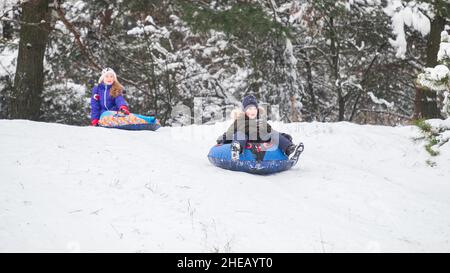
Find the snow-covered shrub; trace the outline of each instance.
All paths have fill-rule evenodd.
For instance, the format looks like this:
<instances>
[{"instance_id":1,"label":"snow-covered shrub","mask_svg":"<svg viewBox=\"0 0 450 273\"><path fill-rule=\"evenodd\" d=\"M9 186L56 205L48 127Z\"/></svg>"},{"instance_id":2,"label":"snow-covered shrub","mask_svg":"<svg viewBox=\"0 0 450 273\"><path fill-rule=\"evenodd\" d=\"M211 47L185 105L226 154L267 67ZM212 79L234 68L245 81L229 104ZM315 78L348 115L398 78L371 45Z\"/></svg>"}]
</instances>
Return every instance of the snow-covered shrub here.
<instances>
[{"instance_id":1,"label":"snow-covered shrub","mask_svg":"<svg viewBox=\"0 0 450 273\"><path fill-rule=\"evenodd\" d=\"M43 102L41 107L42 117L41 117L43 121L69 124L76 125L84 125L88 124L89 118L90 108L89 104L90 100L90 95L87 89L83 86L74 83L70 81L64 83L52 85L45 88L43 94Z\"/></svg>"},{"instance_id":2,"label":"snow-covered shrub","mask_svg":"<svg viewBox=\"0 0 450 273\"><path fill-rule=\"evenodd\" d=\"M441 34L441 42L438 54L438 60L440 64L433 68L425 68L423 73L418 75L417 83L433 91L442 93L444 98L443 107L441 113L448 118L446 120L434 119L426 121L420 120L416 124L421 130L424 136L427 140L426 149L433 157L439 154L439 148L448 142L450 137L450 68L450 36L447 32L450 28L448 26Z\"/></svg>"},{"instance_id":3,"label":"snow-covered shrub","mask_svg":"<svg viewBox=\"0 0 450 273\"><path fill-rule=\"evenodd\" d=\"M447 117L450 117L450 101L449 97L450 85L450 36L447 31L448 27L441 34L441 41L440 48L438 54L438 61L441 63L433 68L425 68L423 73L419 74L417 80L418 84L431 90L437 92L442 92L444 96L443 106L442 110L442 114Z\"/></svg>"},{"instance_id":4,"label":"snow-covered shrub","mask_svg":"<svg viewBox=\"0 0 450 273\"><path fill-rule=\"evenodd\" d=\"M450 118L444 120L438 119L422 120L418 120L415 124L419 127L423 135L422 139L425 139L427 143L426 142L425 148L431 156L435 156L439 155L439 148L444 145L448 145L450 138Z\"/></svg>"},{"instance_id":5,"label":"snow-covered shrub","mask_svg":"<svg viewBox=\"0 0 450 273\"><path fill-rule=\"evenodd\" d=\"M443 91L448 89L448 82L450 74L450 71L448 67L444 65L437 65L436 67L432 68L425 68L423 73L419 74L418 79L419 83L423 86L425 86L434 91Z\"/></svg>"}]
</instances>

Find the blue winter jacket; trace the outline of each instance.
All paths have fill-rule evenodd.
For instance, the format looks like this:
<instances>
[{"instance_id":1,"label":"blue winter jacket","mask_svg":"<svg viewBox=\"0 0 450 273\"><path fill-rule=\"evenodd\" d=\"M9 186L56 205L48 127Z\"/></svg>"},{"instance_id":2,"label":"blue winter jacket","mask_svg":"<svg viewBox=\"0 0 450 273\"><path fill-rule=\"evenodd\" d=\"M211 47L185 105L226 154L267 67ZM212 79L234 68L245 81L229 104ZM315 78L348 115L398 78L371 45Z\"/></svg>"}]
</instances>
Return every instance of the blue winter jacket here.
<instances>
[{"instance_id":1,"label":"blue winter jacket","mask_svg":"<svg viewBox=\"0 0 450 273\"><path fill-rule=\"evenodd\" d=\"M92 89L91 106L91 120L99 119L102 113L106 111L118 111L120 107L124 105L128 107L127 103L122 95L120 95L114 98L110 95L110 91L111 85L105 85L104 83L100 83Z\"/></svg>"}]
</instances>

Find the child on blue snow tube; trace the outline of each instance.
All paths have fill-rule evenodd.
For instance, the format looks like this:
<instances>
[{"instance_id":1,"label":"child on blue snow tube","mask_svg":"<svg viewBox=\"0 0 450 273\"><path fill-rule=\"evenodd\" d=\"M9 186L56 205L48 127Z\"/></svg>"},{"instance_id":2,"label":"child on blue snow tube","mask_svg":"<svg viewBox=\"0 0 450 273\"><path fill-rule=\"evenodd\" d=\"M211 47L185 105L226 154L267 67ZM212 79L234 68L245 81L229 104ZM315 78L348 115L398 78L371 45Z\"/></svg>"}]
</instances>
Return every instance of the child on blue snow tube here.
<instances>
[{"instance_id":1,"label":"child on blue snow tube","mask_svg":"<svg viewBox=\"0 0 450 273\"><path fill-rule=\"evenodd\" d=\"M153 125L155 126L149 129L157 129L159 126L159 122L154 116L144 116L130 113L127 103L123 96L124 87L119 82L116 74L112 68L105 68L102 72L97 85L92 89L91 106L91 126L98 126L129 129L133 130L135 127L142 126Z\"/></svg>"},{"instance_id":2,"label":"child on blue snow tube","mask_svg":"<svg viewBox=\"0 0 450 273\"><path fill-rule=\"evenodd\" d=\"M231 143L231 159L236 162L239 158L239 154L241 154L249 142L259 143L264 142L268 142L278 140L278 147L284 152L287 157L291 160L298 156L304 146L302 144L298 145L293 144L291 135L277 132L267 123L267 118L264 109L259 107L256 98L252 95L248 95L242 100L243 111L234 114L234 121L233 123L224 134L217 139L217 143L220 144Z\"/></svg>"}]
</instances>

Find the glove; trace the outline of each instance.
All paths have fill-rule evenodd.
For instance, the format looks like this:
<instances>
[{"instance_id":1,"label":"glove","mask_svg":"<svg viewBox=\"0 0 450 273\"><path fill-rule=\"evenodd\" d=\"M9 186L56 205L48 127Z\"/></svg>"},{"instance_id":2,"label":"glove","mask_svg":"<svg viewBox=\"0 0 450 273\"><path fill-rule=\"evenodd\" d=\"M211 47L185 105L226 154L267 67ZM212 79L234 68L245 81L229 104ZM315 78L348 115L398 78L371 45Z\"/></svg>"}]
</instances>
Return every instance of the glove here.
<instances>
[{"instance_id":1,"label":"glove","mask_svg":"<svg viewBox=\"0 0 450 273\"><path fill-rule=\"evenodd\" d=\"M131 114L130 113L127 106L123 105L118 109L124 114L127 115Z\"/></svg>"},{"instance_id":2,"label":"glove","mask_svg":"<svg viewBox=\"0 0 450 273\"><path fill-rule=\"evenodd\" d=\"M91 125L94 126L98 126L99 120L97 119L95 119L91 121Z\"/></svg>"},{"instance_id":3,"label":"glove","mask_svg":"<svg viewBox=\"0 0 450 273\"><path fill-rule=\"evenodd\" d=\"M226 133L223 134L217 138L216 143L219 144L224 144L226 140Z\"/></svg>"}]
</instances>

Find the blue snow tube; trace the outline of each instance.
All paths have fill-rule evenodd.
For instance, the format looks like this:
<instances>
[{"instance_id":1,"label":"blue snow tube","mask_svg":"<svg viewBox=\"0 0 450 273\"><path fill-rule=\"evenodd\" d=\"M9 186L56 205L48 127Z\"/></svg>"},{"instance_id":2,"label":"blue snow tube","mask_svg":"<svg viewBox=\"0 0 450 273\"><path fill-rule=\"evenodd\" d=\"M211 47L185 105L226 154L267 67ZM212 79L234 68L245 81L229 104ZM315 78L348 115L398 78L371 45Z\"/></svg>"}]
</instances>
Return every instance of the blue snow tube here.
<instances>
[{"instance_id":1,"label":"blue snow tube","mask_svg":"<svg viewBox=\"0 0 450 273\"><path fill-rule=\"evenodd\" d=\"M214 165L221 168L229 170L245 172L264 175L276 173L290 169L296 163L289 160L288 158L278 146L270 143L253 143L246 147L239 157L239 160L235 161L231 161L231 144L219 144L211 148L208 157L209 161ZM259 145L260 151L255 152L255 145Z\"/></svg>"}]
</instances>

